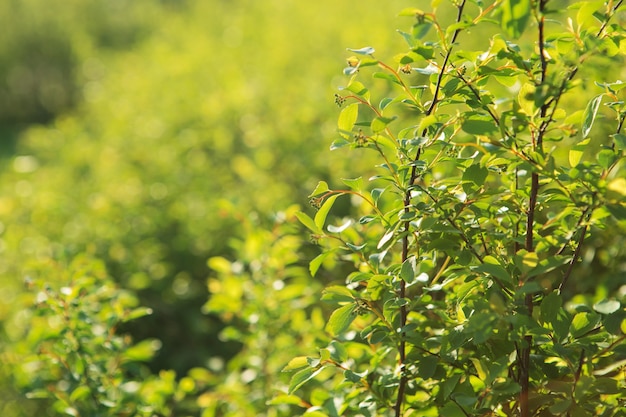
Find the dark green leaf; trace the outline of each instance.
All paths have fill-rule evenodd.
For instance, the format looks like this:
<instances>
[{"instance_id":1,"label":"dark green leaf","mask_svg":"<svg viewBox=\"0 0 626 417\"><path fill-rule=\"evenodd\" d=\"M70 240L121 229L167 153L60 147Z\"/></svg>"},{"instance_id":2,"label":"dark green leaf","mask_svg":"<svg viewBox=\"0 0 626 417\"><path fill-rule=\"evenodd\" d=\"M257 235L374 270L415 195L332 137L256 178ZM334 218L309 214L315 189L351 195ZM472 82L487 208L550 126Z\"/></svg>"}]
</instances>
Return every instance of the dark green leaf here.
<instances>
[{"instance_id":1,"label":"dark green leaf","mask_svg":"<svg viewBox=\"0 0 626 417\"><path fill-rule=\"evenodd\" d=\"M542 321L545 322L551 323L556 320L559 311L562 305L562 297L556 292L554 291L549 294L545 296L541 303L540 308L540 316Z\"/></svg>"},{"instance_id":2,"label":"dark green leaf","mask_svg":"<svg viewBox=\"0 0 626 417\"><path fill-rule=\"evenodd\" d=\"M464 120L461 126L462 130L469 134L476 135L490 135L500 131L493 121L493 120L486 118L482 118L475 117Z\"/></svg>"}]
</instances>

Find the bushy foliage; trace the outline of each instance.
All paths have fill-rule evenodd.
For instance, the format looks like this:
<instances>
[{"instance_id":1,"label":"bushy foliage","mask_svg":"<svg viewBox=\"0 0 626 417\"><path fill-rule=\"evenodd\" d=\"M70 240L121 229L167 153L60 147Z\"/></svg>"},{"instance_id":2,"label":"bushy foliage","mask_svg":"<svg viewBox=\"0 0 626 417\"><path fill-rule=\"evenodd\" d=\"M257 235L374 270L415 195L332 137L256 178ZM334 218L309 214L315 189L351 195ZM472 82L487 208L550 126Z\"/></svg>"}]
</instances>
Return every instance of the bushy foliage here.
<instances>
[{"instance_id":1,"label":"bushy foliage","mask_svg":"<svg viewBox=\"0 0 626 417\"><path fill-rule=\"evenodd\" d=\"M625 220L624 137L622 129L626 115L621 78L626 46L621 2L582 2L561 9L555 1L434 3L432 12L409 7L400 13L414 20L409 30L400 32L409 47L387 64L372 47L353 49L344 72L349 80L336 99L341 109L338 122L339 136L331 148L375 153L379 158L377 174L344 179L342 189L320 182L310 197L318 210L314 217L298 214L324 251L310 263L313 275L330 256L352 261L356 269L343 281L325 288L323 298L337 306L325 328L336 337L315 356L294 358L285 369L294 372L289 392L294 393L317 376L334 400L309 409L318 415L521 416L625 415L623 366L626 362L626 317L622 289L626 283L622 273L595 276L593 287L585 283L598 263L622 270ZM356 214L327 225L328 215L340 195L358 201ZM378 97L370 92L367 77L373 70L373 78L385 80L394 87L393 94ZM596 248L588 242L610 231L616 247ZM455 22L444 23L440 8L454 7ZM617 264L597 254L602 250L622 254Z\"/></svg>"},{"instance_id":2,"label":"bushy foliage","mask_svg":"<svg viewBox=\"0 0 626 417\"><path fill-rule=\"evenodd\" d=\"M18 39L50 40L42 66L60 76L74 107L36 108L46 102L34 89L19 96L31 101L30 115L5 113L7 122L54 118L48 125L30 126L7 151L0 177L0 292L0 414L12 417L72 415L247 416L430 414L434 415L513 414L520 401L521 369L529 369L529 408L543 415L588 412L618 413L622 388L624 254L621 73L624 39L616 3L595 2L567 10L565 1L525 14L524 2L432 2L437 11L404 10L402 19L415 19L409 30L393 33L394 17L405 1L313 2L258 1L56 2L55 8L30 0L11 13L46 23L21 26L0 42L0 57L14 67L29 68L28 51ZM367 43L382 51L410 49L384 61L373 48L353 48L342 78L340 68L346 46ZM337 128L332 100L337 84L344 85L335 100L342 106L333 154L325 152ZM324 180L310 197L320 210L309 217L301 207L318 179ZM544 49L536 49L537 25L547 12ZM535 203L532 247L527 247L525 223ZM523 368L522 351L530 353L532 367ZM535 174L540 179L534 204L531 200ZM376 83L363 78L374 67Z\"/></svg>"}]
</instances>

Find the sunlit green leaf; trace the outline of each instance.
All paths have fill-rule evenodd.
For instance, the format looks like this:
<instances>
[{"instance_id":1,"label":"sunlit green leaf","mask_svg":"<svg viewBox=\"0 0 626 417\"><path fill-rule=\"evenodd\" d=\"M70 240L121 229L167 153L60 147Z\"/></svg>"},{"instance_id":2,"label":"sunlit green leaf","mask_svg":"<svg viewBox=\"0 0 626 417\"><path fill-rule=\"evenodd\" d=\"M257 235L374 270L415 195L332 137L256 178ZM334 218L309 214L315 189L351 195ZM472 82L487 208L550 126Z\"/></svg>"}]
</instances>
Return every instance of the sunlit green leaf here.
<instances>
[{"instance_id":1,"label":"sunlit green leaf","mask_svg":"<svg viewBox=\"0 0 626 417\"><path fill-rule=\"evenodd\" d=\"M316 187L313 191L308 197L309 198L322 194L328 191L329 191L329 189L328 184L324 181L319 181Z\"/></svg>"},{"instance_id":2,"label":"sunlit green leaf","mask_svg":"<svg viewBox=\"0 0 626 417\"><path fill-rule=\"evenodd\" d=\"M343 302L354 302L354 296L350 290L344 286L334 285L327 287L323 290L322 300L326 301Z\"/></svg>"},{"instance_id":3,"label":"sunlit green leaf","mask_svg":"<svg viewBox=\"0 0 626 417\"><path fill-rule=\"evenodd\" d=\"M569 162L571 167L577 167L580 162L589 144L590 139L584 139L570 149L569 154Z\"/></svg>"},{"instance_id":4,"label":"sunlit green leaf","mask_svg":"<svg viewBox=\"0 0 626 417\"><path fill-rule=\"evenodd\" d=\"M573 337L576 338L583 336L590 331L593 330L600 320L600 318L597 314L588 312L579 312L574 316L571 324L570 331Z\"/></svg>"},{"instance_id":5,"label":"sunlit green leaf","mask_svg":"<svg viewBox=\"0 0 626 417\"><path fill-rule=\"evenodd\" d=\"M317 368L306 368L298 372L292 377L288 390L288 394L292 394L306 383L312 379L320 373L325 367L319 367Z\"/></svg>"},{"instance_id":6,"label":"sunlit green leaf","mask_svg":"<svg viewBox=\"0 0 626 417\"><path fill-rule=\"evenodd\" d=\"M315 226L319 229L323 229L324 225L325 225L326 219L335 201L339 197L338 193L327 198L317 212L314 219Z\"/></svg>"},{"instance_id":7,"label":"sunlit green leaf","mask_svg":"<svg viewBox=\"0 0 626 417\"><path fill-rule=\"evenodd\" d=\"M388 124L392 122L397 118L396 116L390 117L384 117L380 116L382 117L377 117L372 120L371 124L371 128L374 133L378 133L383 131L387 128Z\"/></svg>"},{"instance_id":8,"label":"sunlit green leaf","mask_svg":"<svg viewBox=\"0 0 626 417\"><path fill-rule=\"evenodd\" d=\"M598 302L593 305L593 308L596 312L607 315L615 312L621 308L621 305L619 301L610 299L605 299Z\"/></svg>"},{"instance_id":9,"label":"sunlit green leaf","mask_svg":"<svg viewBox=\"0 0 626 417\"><path fill-rule=\"evenodd\" d=\"M358 192L362 191L363 187L363 178L361 177L351 179L349 178L342 178L341 181L351 189Z\"/></svg>"},{"instance_id":10,"label":"sunlit green leaf","mask_svg":"<svg viewBox=\"0 0 626 417\"><path fill-rule=\"evenodd\" d=\"M345 138L349 138L350 136L349 132L353 129L358 117L359 105L358 103L352 103L341 110L338 120L338 127L341 135Z\"/></svg>"},{"instance_id":11,"label":"sunlit green leaf","mask_svg":"<svg viewBox=\"0 0 626 417\"><path fill-rule=\"evenodd\" d=\"M290 360L286 366L282 368L282 372L286 372L300 369L309 366L308 359L306 356L300 356L294 358Z\"/></svg>"},{"instance_id":12,"label":"sunlit green leaf","mask_svg":"<svg viewBox=\"0 0 626 417\"><path fill-rule=\"evenodd\" d=\"M301 223L305 226L312 232L316 234L321 235L323 234L322 229L316 225L313 219L309 217L306 213L300 211L295 213L296 216Z\"/></svg>"},{"instance_id":13,"label":"sunlit green leaf","mask_svg":"<svg viewBox=\"0 0 626 417\"><path fill-rule=\"evenodd\" d=\"M356 310L356 303L352 303L343 306L335 310L331 315L327 324L326 329L330 334L335 336L340 334L348 328L348 327L356 317L355 308Z\"/></svg>"},{"instance_id":14,"label":"sunlit green leaf","mask_svg":"<svg viewBox=\"0 0 626 417\"><path fill-rule=\"evenodd\" d=\"M585 139L589 134L594 122L602 99L605 94L600 94L592 99L587 105L584 112L583 116L582 127L582 138Z\"/></svg>"}]
</instances>

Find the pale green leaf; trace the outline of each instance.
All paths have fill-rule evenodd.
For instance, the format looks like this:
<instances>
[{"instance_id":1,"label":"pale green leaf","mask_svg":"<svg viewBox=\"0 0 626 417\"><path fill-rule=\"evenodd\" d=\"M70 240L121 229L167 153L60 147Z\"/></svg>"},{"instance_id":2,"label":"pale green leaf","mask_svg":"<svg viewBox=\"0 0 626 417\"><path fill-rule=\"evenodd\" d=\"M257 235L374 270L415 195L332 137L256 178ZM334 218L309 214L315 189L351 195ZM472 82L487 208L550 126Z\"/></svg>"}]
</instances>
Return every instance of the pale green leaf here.
<instances>
[{"instance_id":1,"label":"pale green leaf","mask_svg":"<svg viewBox=\"0 0 626 417\"><path fill-rule=\"evenodd\" d=\"M299 221L306 227L315 234L322 235L323 233L322 229L316 225L313 219L305 213L300 211L299 211L295 213L295 214Z\"/></svg>"},{"instance_id":2,"label":"pale green leaf","mask_svg":"<svg viewBox=\"0 0 626 417\"><path fill-rule=\"evenodd\" d=\"M375 51L376 50L372 47L368 47L365 47L357 49L347 48L347 50L358 54L365 55L372 55Z\"/></svg>"},{"instance_id":3,"label":"pale green leaf","mask_svg":"<svg viewBox=\"0 0 626 417\"><path fill-rule=\"evenodd\" d=\"M308 359L308 357L304 356L297 356L299 357L292 358L288 363L281 371L282 372L287 372L296 370L309 366Z\"/></svg>"},{"instance_id":4,"label":"pale green leaf","mask_svg":"<svg viewBox=\"0 0 626 417\"><path fill-rule=\"evenodd\" d=\"M619 310L621 306L620 302L615 300L605 299L593 305L593 308L596 312L607 315L615 312Z\"/></svg>"},{"instance_id":5,"label":"pale green leaf","mask_svg":"<svg viewBox=\"0 0 626 417\"><path fill-rule=\"evenodd\" d=\"M590 141L590 139L585 139L580 142L571 148L569 152L569 162L571 167L577 167L580 162L585 152Z\"/></svg>"},{"instance_id":6,"label":"pale green leaf","mask_svg":"<svg viewBox=\"0 0 626 417\"><path fill-rule=\"evenodd\" d=\"M602 98L605 94L600 94L592 99L587 105L583 115L582 128L582 138L585 139L589 134L595 120Z\"/></svg>"},{"instance_id":7,"label":"pale green leaf","mask_svg":"<svg viewBox=\"0 0 626 417\"><path fill-rule=\"evenodd\" d=\"M342 178L341 181L351 189L355 191L361 191L363 187L363 180L362 176L357 178L352 179L346 178Z\"/></svg>"},{"instance_id":8,"label":"pale green leaf","mask_svg":"<svg viewBox=\"0 0 626 417\"><path fill-rule=\"evenodd\" d=\"M312 379L322 371L325 367L319 367L317 368L306 368L296 373L292 378L289 385L288 394L292 394L307 382Z\"/></svg>"},{"instance_id":9,"label":"pale green leaf","mask_svg":"<svg viewBox=\"0 0 626 417\"><path fill-rule=\"evenodd\" d=\"M353 103L343 108L339 115L338 122L338 126L340 133L343 137L348 138L353 129L358 117L358 111L359 103Z\"/></svg>"},{"instance_id":10,"label":"pale green leaf","mask_svg":"<svg viewBox=\"0 0 626 417\"><path fill-rule=\"evenodd\" d=\"M326 192L330 190L329 189L328 184L324 181L319 181L314 191L307 197L310 198Z\"/></svg>"},{"instance_id":11,"label":"pale green leaf","mask_svg":"<svg viewBox=\"0 0 626 417\"><path fill-rule=\"evenodd\" d=\"M327 198L317 212L314 218L314 223L318 229L323 229L327 216L335 201L340 195L336 194Z\"/></svg>"}]
</instances>

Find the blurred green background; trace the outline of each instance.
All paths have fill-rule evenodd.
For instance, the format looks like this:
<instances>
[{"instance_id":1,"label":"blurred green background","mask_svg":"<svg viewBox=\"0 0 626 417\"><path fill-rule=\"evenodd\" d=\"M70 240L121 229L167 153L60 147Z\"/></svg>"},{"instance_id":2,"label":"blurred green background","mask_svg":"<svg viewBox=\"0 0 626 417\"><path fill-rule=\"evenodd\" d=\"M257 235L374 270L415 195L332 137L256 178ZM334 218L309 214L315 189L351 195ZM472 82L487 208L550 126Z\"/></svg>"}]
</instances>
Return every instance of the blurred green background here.
<instances>
[{"instance_id":1,"label":"blurred green background","mask_svg":"<svg viewBox=\"0 0 626 417\"><path fill-rule=\"evenodd\" d=\"M322 314L316 305L322 283L340 277L327 273L311 280L305 266L316 250L293 217L294 205L307 206L307 196L319 180L354 176L370 165L362 153L357 157L327 151L336 131L337 110L333 95L342 84L347 47L374 46L386 60L406 47L394 30L410 25L397 11L414 4L405 0L318 0L311 2L288 0L9 0L0 2L0 331L0 416L48 415L46 403L25 399L22 392L33 382L19 372L20 358L34 348L28 338L33 294L24 282L63 284L63 271L79 253L102 260L110 276L154 313L122 328L136 339L158 338L163 345L147 365L153 375L171 368L180 378L193 368L208 368L213 374L208 390L195 402L206 410L219 401L235 403L228 395L239 391L242 403L254 404L256 390L270 390L270 382L260 376L276 374L293 355L313 352L316 338L324 338ZM624 258L623 236L614 233L594 242L587 269L602 271L607 291L616 291L625 281L616 274ZM274 393L259 394L257 410L231 409L232 415L256 415ZM579 284L579 289L593 291L598 281ZM221 389L230 391L223 400L210 396Z\"/></svg>"},{"instance_id":2,"label":"blurred green background","mask_svg":"<svg viewBox=\"0 0 626 417\"><path fill-rule=\"evenodd\" d=\"M4 416L36 415L46 409L35 401L25 400L20 391L30 382L17 374L14 367L32 347L27 340L32 296L23 282L47 283L64 280L60 272L81 252L102 260L115 281L138 296L141 304L152 308L155 313L125 327L137 341L155 336L163 346L148 365L153 372L172 368L180 377L193 367L208 367L225 374L224 364L242 349L242 342L218 336L225 326L224 319L210 310L207 278L214 273L207 263L208 258L251 259L254 251L236 244L275 224L292 204L307 205L307 195L319 179L341 175L347 164L327 151L335 131L336 108L333 95L344 80L341 74L348 47L401 45L402 39L393 32L404 1L351 0L347 1L235 0L7 0L0 3L0 252L0 345L4 366L0 380L0 414ZM306 265L304 257L283 261ZM306 240L294 249L312 250ZM275 366L278 370L290 357L286 355ZM268 247L260 247L255 256L262 257ZM267 236L264 245L277 240Z\"/></svg>"}]
</instances>

